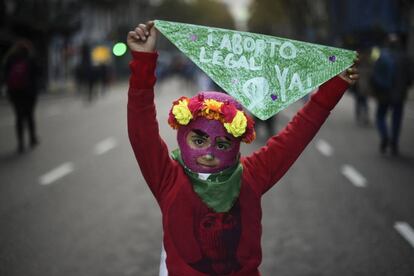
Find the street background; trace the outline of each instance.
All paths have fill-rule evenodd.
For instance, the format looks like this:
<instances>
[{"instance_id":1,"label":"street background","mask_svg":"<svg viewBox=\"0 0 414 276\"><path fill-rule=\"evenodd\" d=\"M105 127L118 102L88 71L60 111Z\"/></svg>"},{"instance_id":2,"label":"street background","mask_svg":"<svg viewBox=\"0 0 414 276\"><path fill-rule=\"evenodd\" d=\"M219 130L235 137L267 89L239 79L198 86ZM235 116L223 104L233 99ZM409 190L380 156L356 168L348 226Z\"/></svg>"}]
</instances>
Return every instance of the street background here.
<instances>
[{"instance_id":1,"label":"street background","mask_svg":"<svg viewBox=\"0 0 414 276\"><path fill-rule=\"evenodd\" d=\"M413 56L413 1L307 1L239 1L116 1L17 1L2 0L0 4L1 24L1 54L2 58L16 39L23 36L32 40L41 64L39 95L35 115L40 144L21 153L17 153L13 112L3 88L0 98L0 275L158 275L162 239L161 216L159 209L139 170L127 137L126 119L127 83L129 54L113 50L116 43L125 41L126 31L151 17L219 27L246 30L359 50L367 55L367 62L361 65L365 73L361 82L366 82L373 63L379 54L381 37L393 31L401 34L407 54ZM263 260L260 270L263 275L414 275L414 91L411 87L406 103L400 143L400 155L380 154L379 139L375 126L376 100L367 93L367 113L363 120L356 120L354 94L348 91L315 138L281 181L263 197ZM206 82L190 62L179 54L168 42L161 38L159 42L160 56L157 71L156 102L161 134L171 150L176 148L175 132L167 124L168 112L172 101L183 95L193 96ZM304 103L305 99L290 106L267 124L257 124L258 137L254 143L242 146L242 155L250 154L264 144L269 134L269 125L279 132ZM105 68L105 74L95 78L91 89L78 74L84 45L89 46L93 67ZM399 2L396 9L391 9L390 2Z\"/></svg>"}]
</instances>

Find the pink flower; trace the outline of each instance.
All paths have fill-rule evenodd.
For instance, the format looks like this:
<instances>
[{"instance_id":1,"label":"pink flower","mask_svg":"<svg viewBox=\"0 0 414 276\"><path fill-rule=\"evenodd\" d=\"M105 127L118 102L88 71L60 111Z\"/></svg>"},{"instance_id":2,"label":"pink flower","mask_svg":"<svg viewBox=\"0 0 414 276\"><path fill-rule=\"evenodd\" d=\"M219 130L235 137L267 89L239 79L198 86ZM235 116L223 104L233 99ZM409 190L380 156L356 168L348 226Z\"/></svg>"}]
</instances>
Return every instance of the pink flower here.
<instances>
[{"instance_id":1,"label":"pink flower","mask_svg":"<svg viewBox=\"0 0 414 276\"><path fill-rule=\"evenodd\" d=\"M172 112L172 108L169 113L168 122L168 123L173 129L177 129L178 127L179 126L177 121L175 117Z\"/></svg>"},{"instance_id":2,"label":"pink flower","mask_svg":"<svg viewBox=\"0 0 414 276\"><path fill-rule=\"evenodd\" d=\"M256 137L256 133L254 128L255 122L251 117L245 114L247 119L247 124L246 131L242 139L245 143L251 143Z\"/></svg>"},{"instance_id":3,"label":"pink flower","mask_svg":"<svg viewBox=\"0 0 414 276\"><path fill-rule=\"evenodd\" d=\"M205 94L201 93L200 94L199 93L197 97L200 102L203 102L204 100L204 95Z\"/></svg>"},{"instance_id":4,"label":"pink flower","mask_svg":"<svg viewBox=\"0 0 414 276\"><path fill-rule=\"evenodd\" d=\"M203 105L203 101L202 100L200 101L199 97L195 98L191 98L188 104L188 107L190 111L193 115L195 117L197 113L201 110L202 110Z\"/></svg>"},{"instance_id":5,"label":"pink flower","mask_svg":"<svg viewBox=\"0 0 414 276\"><path fill-rule=\"evenodd\" d=\"M225 102L221 107L221 111L223 115L224 121L228 123L231 123L233 119L236 115L237 111L236 107L234 105L230 104L227 102Z\"/></svg>"},{"instance_id":6,"label":"pink flower","mask_svg":"<svg viewBox=\"0 0 414 276\"><path fill-rule=\"evenodd\" d=\"M179 102L185 100L189 101L188 97L182 96L181 97L173 102L173 106L179 104Z\"/></svg>"}]
</instances>

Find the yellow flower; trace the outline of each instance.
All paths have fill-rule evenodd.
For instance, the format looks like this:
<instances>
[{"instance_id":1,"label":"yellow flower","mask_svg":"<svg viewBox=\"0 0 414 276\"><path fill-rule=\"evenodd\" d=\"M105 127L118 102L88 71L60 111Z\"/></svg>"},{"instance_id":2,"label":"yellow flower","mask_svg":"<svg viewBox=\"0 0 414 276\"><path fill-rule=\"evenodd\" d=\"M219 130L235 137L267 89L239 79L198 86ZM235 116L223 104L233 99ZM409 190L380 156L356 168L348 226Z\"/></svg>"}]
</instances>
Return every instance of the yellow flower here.
<instances>
[{"instance_id":1,"label":"yellow flower","mask_svg":"<svg viewBox=\"0 0 414 276\"><path fill-rule=\"evenodd\" d=\"M172 111L172 112L176 119L179 124L183 125L187 125L189 122L193 117L188 107L188 100L184 99L183 100L179 100L178 104L174 105Z\"/></svg>"},{"instance_id":2,"label":"yellow flower","mask_svg":"<svg viewBox=\"0 0 414 276\"><path fill-rule=\"evenodd\" d=\"M245 133L247 125L247 120L243 112L241 111L237 111L237 112L231 123L224 123L224 127L225 127L227 131L235 137L237 137L241 136Z\"/></svg>"},{"instance_id":3,"label":"yellow flower","mask_svg":"<svg viewBox=\"0 0 414 276\"><path fill-rule=\"evenodd\" d=\"M206 99L204 102L204 108L203 108L206 114L209 114L211 110L212 111L215 112L219 112L221 107L224 104L221 102L217 101L213 99Z\"/></svg>"}]
</instances>

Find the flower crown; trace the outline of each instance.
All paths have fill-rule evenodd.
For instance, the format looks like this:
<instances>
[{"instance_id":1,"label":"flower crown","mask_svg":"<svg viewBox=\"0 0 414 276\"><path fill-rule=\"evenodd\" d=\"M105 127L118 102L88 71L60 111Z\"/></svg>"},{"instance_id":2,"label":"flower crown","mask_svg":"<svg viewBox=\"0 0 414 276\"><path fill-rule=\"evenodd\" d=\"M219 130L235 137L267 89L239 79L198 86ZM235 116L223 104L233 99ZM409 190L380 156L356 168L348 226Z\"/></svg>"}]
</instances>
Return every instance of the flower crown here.
<instances>
[{"instance_id":1,"label":"flower crown","mask_svg":"<svg viewBox=\"0 0 414 276\"><path fill-rule=\"evenodd\" d=\"M228 133L229 133L235 137L240 137L243 142L250 143L255 139L256 135L254 128L254 120L243 111L237 109L234 104L226 100L222 102L216 99L204 98L204 94L200 94L191 98L181 97L174 102L169 114L168 122L171 127L175 129L182 125L186 125L193 119L201 116L211 120L216 120L221 122Z\"/></svg>"}]
</instances>

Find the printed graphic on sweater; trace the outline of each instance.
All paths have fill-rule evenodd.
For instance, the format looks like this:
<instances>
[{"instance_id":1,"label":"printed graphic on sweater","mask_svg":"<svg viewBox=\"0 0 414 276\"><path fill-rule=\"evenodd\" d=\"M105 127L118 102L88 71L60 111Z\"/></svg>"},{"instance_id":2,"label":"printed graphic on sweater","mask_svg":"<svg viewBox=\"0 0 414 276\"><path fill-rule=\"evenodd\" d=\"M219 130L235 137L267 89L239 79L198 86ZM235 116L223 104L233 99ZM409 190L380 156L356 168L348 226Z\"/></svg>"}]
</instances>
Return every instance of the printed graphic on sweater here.
<instances>
[{"instance_id":1,"label":"printed graphic on sweater","mask_svg":"<svg viewBox=\"0 0 414 276\"><path fill-rule=\"evenodd\" d=\"M237 259L237 252L240 240L241 232L241 226L240 205L238 201L228 213L216 213L201 203L196 207L196 211L188 214L191 217L181 216L176 216L178 210L176 208L180 209L180 203L173 205L170 209L170 223L175 225L183 223L189 219L193 221L193 229L185 233L181 231L171 231L172 238L177 250L185 262L194 269L200 272L210 275L226 275L240 270L241 266ZM178 228L171 225L170 229Z\"/></svg>"}]
</instances>

